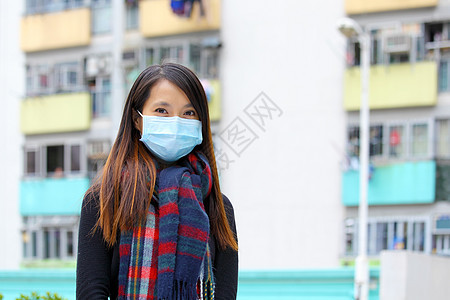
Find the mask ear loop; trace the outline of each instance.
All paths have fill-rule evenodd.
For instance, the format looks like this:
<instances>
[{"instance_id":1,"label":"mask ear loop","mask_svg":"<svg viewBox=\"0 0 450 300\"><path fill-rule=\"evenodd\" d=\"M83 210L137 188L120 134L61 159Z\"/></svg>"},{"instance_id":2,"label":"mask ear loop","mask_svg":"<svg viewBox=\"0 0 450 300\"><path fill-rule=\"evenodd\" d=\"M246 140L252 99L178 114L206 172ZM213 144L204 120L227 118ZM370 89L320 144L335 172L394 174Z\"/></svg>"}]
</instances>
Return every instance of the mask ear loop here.
<instances>
[{"instance_id":1,"label":"mask ear loop","mask_svg":"<svg viewBox=\"0 0 450 300\"><path fill-rule=\"evenodd\" d=\"M143 117L144 117L142 114L139 110L136 110L142 118Z\"/></svg>"}]
</instances>

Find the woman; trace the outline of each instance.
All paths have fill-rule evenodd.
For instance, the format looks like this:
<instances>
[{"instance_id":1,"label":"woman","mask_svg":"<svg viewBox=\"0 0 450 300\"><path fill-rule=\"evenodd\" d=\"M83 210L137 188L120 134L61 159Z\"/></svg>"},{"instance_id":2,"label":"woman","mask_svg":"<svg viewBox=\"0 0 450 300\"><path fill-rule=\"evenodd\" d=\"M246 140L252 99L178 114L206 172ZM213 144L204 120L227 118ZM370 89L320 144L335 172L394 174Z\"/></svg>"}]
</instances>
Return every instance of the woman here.
<instances>
[{"instance_id":1,"label":"woman","mask_svg":"<svg viewBox=\"0 0 450 300\"><path fill-rule=\"evenodd\" d=\"M119 131L101 175L87 192L82 207L80 222L77 267L77 299L207 299L235 299L237 290L237 243L233 209L228 199L221 194L213 149L207 101L203 87L194 73L187 68L177 64L169 63L150 67L141 73L130 90L124 109Z\"/></svg>"}]
</instances>

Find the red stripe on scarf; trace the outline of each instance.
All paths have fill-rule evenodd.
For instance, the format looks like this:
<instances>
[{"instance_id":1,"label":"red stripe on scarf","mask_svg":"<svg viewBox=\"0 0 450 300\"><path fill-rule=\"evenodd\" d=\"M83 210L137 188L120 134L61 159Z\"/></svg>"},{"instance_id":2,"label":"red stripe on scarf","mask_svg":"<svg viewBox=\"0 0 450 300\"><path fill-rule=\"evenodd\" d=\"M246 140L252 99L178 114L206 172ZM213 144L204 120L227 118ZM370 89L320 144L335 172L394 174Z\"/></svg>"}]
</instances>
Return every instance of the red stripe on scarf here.
<instances>
[{"instance_id":1,"label":"red stripe on scarf","mask_svg":"<svg viewBox=\"0 0 450 300\"><path fill-rule=\"evenodd\" d=\"M174 270L168 267L160 270L159 269L159 274L164 273L169 273L174 272Z\"/></svg>"},{"instance_id":2,"label":"red stripe on scarf","mask_svg":"<svg viewBox=\"0 0 450 300\"><path fill-rule=\"evenodd\" d=\"M200 260L204 258L202 257L200 257L189 253L181 252L177 252L178 255L182 255L192 257L196 259L200 259Z\"/></svg>"},{"instance_id":3,"label":"red stripe on scarf","mask_svg":"<svg viewBox=\"0 0 450 300\"><path fill-rule=\"evenodd\" d=\"M178 215L178 207L177 203L171 202L173 203L168 203L160 207L160 218L164 217L170 214L173 214Z\"/></svg>"},{"instance_id":4,"label":"red stripe on scarf","mask_svg":"<svg viewBox=\"0 0 450 300\"><path fill-rule=\"evenodd\" d=\"M168 242L164 243L160 243L159 246L159 255L168 254L172 254L176 253L176 248L177 244L174 242Z\"/></svg>"},{"instance_id":5,"label":"red stripe on scarf","mask_svg":"<svg viewBox=\"0 0 450 300\"><path fill-rule=\"evenodd\" d=\"M209 236L210 235L206 232L194 227L182 224L180 224L178 234L183 236L199 240L203 242L205 242L208 240Z\"/></svg>"},{"instance_id":6,"label":"red stripe on scarf","mask_svg":"<svg viewBox=\"0 0 450 300\"><path fill-rule=\"evenodd\" d=\"M145 228L144 238L145 237L147 239L152 238L150 239L154 239L154 237L156 233L155 229L153 228Z\"/></svg>"},{"instance_id":7,"label":"red stripe on scarf","mask_svg":"<svg viewBox=\"0 0 450 300\"><path fill-rule=\"evenodd\" d=\"M157 267L136 266L130 266L129 269L130 274L135 274L137 275L130 278L143 278L156 279L156 274L154 269L156 269L156 273L157 271Z\"/></svg>"},{"instance_id":8,"label":"red stripe on scarf","mask_svg":"<svg viewBox=\"0 0 450 300\"><path fill-rule=\"evenodd\" d=\"M131 245L129 244L121 244L119 247L119 252L120 256L126 255L130 255L131 247Z\"/></svg>"},{"instance_id":9,"label":"red stripe on scarf","mask_svg":"<svg viewBox=\"0 0 450 300\"><path fill-rule=\"evenodd\" d=\"M196 199L194 191L191 189L183 187L180 187L179 190L179 196L183 197L184 198L189 198Z\"/></svg>"},{"instance_id":10,"label":"red stripe on scarf","mask_svg":"<svg viewBox=\"0 0 450 300\"><path fill-rule=\"evenodd\" d=\"M179 187L174 186L170 186L172 187L169 187L159 190L159 193L167 192L170 191L175 190Z\"/></svg>"}]
</instances>

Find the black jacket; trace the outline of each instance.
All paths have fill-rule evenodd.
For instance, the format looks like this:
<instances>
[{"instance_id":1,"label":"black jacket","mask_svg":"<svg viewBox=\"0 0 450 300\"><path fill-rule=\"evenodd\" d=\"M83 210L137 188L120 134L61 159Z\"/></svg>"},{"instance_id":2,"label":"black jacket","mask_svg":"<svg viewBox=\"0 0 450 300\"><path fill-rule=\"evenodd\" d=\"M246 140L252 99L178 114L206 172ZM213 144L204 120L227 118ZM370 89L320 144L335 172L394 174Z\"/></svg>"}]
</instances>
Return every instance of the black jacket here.
<instances>
[{"instance_id":1,"label":"black jacket","mask_svg":"<svg viewBox=\"0 0 450 300\"><path fill-rule=\"evenodd\" d=\"M96 223L98 216L98 198L84 198L81 213L79 230L78 247L76 289L76 298L80 300L87 300L108 299L108 296L112 300L117 298L118 288L119 254L119 242L112 247L108 247L103 239L101 231L97 230L92 236L91 231ZM216 285L215 294L215 299L220 300L229 300L236 299L238 275L238 253L230 249L223 250L219 248L212 235L209 242ZM236 234L236 230L233 207L227 197L223 196L224 204L230 226L233 232Z\"/></svg>"}]
</instances>

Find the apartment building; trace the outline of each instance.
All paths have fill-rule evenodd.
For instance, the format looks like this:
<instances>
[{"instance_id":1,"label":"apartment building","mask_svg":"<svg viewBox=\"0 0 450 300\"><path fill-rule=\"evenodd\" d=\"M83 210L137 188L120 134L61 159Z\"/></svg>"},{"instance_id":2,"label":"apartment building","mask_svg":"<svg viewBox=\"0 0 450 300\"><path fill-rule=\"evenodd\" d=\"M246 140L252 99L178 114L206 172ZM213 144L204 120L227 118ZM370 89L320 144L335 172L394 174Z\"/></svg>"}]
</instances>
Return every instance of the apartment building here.
<instances>
[{"instance_id":1,"label":"apartment building","mask_svg":"<svg viewBox=\"0 0 450 300\"><path fill-rule=\"evenodd\" d=\"M221 118L219 65L220 45L220 0L205 1L203 6L195 4L190 11L175 14L170 7L170 1L160 0L129 1L93 0L27 0L21 21L21 48L25 55L26 93L20 104L20 127L24 137L23 152L23 175L20 181L20 213L22 220L23 266L58 265L72 265L76 259L79 215L82 198L97 172L104 164L116 134L127 92L138 75L146 66L164 61L181 62L196 71L204 84L209 98L211 119L216 127Z\"/></svg>"},{"instance_id":2,"label":"apartment building","mask_svg":"<svg viewBox=\"0 0 450 300\"><path fill-rule=\"evenodd\" d=\"M369 98L370 106L370 152L368 254L375 259L383 249L401 249L446 255L450 254L450 81L449 73L450 61L450 1L440 0L402 1L377 1L345 0L345 8L347 15L357 21L371 37ZM344 87L344 107L347 113L347 152L342 177L342 202L345 207L345 241L344 258L351 258L357 255L358 227L357 203L359 198L358 181L360 82L360 50L358 41L350 39L348 43L346 58L347 62Z\"/></svg>"}]
</instances>

